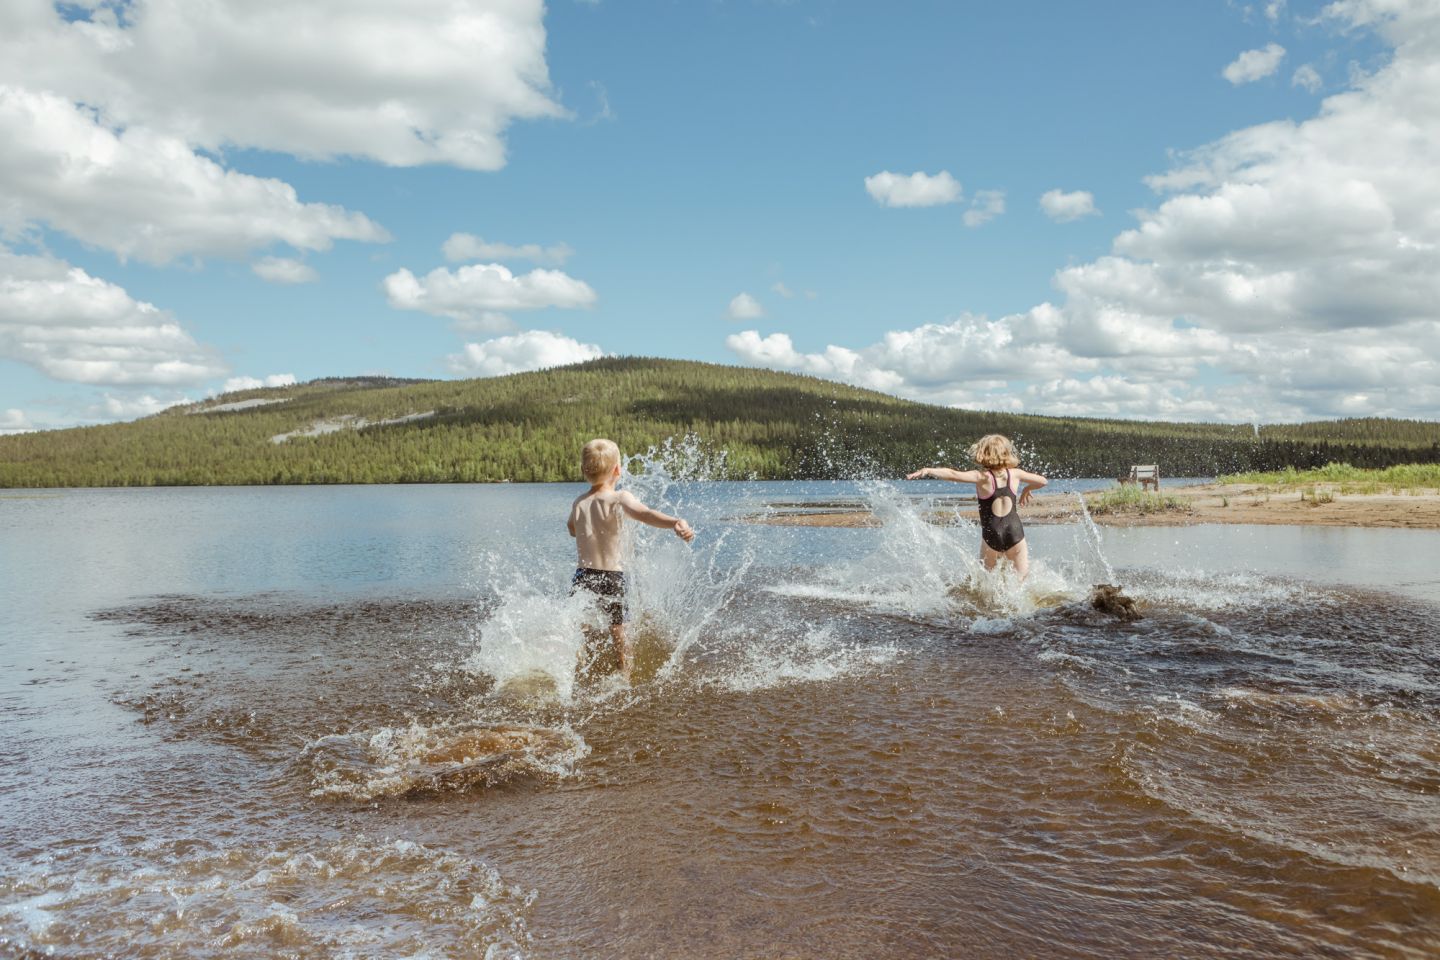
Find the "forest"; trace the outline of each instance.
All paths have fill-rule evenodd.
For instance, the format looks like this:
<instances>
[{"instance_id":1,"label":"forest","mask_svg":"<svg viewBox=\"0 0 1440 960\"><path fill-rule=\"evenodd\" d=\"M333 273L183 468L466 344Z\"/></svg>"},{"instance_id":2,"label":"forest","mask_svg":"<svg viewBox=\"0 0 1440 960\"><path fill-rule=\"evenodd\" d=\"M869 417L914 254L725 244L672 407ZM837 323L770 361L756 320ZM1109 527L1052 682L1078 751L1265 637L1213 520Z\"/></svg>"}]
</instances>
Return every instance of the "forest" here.
<instances>
[{"instance_id":1,"label":"forest","mask_svg":"<svg viewBox=\"0 0 1440 960\"><path fill-rule=\"evenodd\" d=\"M1360 468L1440 462L1440 423L1374 418L1262 426L1072 418L983 412L926 405L817 378L764 370L675 360L611 357L565 367L484 379L420 381L375 377L322 379L294 386L235 392L129 422L0 437L0 488L115 486L540 481L578 481L579 449L592 436L609 436L632 456L672 438L689 436L723 460L723 474L729 478L810 479L896 475L923 465L963 464L967 445L982 434L1001 431L1017 441L1025 466L1055 477L1117 476L1134 463L1160 463L1163 476L1201 476L1347 463Z\"/></svg>"}]
</instances>

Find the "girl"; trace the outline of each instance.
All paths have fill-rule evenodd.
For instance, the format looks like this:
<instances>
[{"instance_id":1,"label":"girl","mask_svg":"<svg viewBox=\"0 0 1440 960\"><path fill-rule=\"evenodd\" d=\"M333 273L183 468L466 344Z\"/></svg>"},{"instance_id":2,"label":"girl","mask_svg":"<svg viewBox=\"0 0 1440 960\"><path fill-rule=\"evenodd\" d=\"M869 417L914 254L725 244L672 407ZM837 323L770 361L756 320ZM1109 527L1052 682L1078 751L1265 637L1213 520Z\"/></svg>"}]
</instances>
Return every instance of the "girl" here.
<instances>
[{"instance_id":1,"label":"girl","mask_svg":"<svg viewBox=\"0 0 1440 960\"><path fill-rule=\"evenodd\" d=\"M930 478L975 484L982 535L981 557L986 569L991 571L1002 556L1010 560L1022 582L1029 575L1028 547L1016 506L1028 506L1033 491L1047 485L1046 477L1019 469L1019 461L1012 443L1004 435L992 434L982 438L969 448L969 456L982 470L961 471L940 467L924 468L908 475L910 480ZM1025 484L1017 495L1012 484L1017 479Z\"/></svg>"}]
</instances>

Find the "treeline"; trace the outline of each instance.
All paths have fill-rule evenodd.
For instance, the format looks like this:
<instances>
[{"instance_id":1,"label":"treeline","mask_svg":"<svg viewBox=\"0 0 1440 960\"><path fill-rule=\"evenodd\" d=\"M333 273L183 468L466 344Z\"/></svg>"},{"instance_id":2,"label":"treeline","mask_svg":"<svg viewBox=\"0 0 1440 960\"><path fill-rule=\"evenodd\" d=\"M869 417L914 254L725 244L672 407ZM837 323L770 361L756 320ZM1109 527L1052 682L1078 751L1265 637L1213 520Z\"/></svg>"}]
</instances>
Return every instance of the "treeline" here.
<instances>
[{"instance_id":1,"label":"treeline","mask_svg":"<svg viewBox=\"0 0 1440 960\"><path fill-rule=\"evenodd\" d=\"M729 476L766 479L837 478L872 473L893 475L929 463L963 464L965 447L984 432L1004 432L1019 442L1028 465L1058 477L1116 476L1134 463L1159 463L1166 476L1206 476L1243 471L1317 467L1336 460L1363 467L1440 462L1440 423L1375 419L1269 426L1144 422L983 413L924 405L815 378L755 369L667 360L608 358L568 367L496 378L456 381L397 381L380 378L329 378L297 386L246 391L128 423L0 437L0 487L419 482L576 481L579 447L593 436L610 436L630 454L693 432L712 450L725 450ZM273 442L271 438L345 416L381 421L434 411L427 418ZM225 413L210 408L249 399L284 401Z\"/></svg>"}]
</instances>

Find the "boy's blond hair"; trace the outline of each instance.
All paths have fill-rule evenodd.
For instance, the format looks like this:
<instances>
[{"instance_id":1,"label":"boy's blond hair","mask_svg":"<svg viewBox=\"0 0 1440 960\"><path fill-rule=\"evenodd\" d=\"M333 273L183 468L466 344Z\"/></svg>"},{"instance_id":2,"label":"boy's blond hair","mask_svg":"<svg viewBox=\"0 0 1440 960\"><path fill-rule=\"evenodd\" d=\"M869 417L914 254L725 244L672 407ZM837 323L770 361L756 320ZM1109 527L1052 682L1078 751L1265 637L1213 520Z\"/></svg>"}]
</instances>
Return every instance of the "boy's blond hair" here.
<instances>
[{"instance_id":1,"label":"boy's blond hair","mask_svg":"<svg viewBox=\"0 0 1440 960\"><path fill-rule=\"evenodd\" d=\"M998 434L992 434L983 437L970 447L968 453L973 462L986 469L1005 468L1015 468L1019 466L1019 460L1012 442L1005 436Z\"/></svg>"},{"instance_id":2,"label":"boy's blond hair","mask_svg":"<svg viewBox=\"0 0 1440 960\"><path fill-rule=\"evenodd\" d=\"M620 462L620 452L617 445L611 440L600 438L589 441L584 447L582 453L582 472L586 479L593 484L603 482Z\"/></svg>"}]
</instances>

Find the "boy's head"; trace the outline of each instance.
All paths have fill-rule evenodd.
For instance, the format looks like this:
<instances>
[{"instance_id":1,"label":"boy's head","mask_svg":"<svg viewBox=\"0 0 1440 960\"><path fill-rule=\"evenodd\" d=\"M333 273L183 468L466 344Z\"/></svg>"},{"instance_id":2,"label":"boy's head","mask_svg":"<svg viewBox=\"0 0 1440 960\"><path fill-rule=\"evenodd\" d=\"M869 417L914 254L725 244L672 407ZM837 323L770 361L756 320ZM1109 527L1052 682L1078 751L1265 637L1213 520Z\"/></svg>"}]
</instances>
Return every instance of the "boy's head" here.
<instances>
[{"instance_id":1,"label":"boy's head","mask_svg":"<svg viewBox=\"0 0 1440 960\"><path fill-rule=\"evenodd\" d=\"M582 453L582 472L588 482L595 484L601 483L610 477L614 470L620 463L620 453L617 445L612 440L598 438L590 441L584 446Z\"/></svg>"},{"instance_id":2,"label":"boy's head","mask_svg":"<svg viewBox=\"0 0 1440 960\"><path fill-rule=\"evenodd\" d=\"M969 454L973 462L987 470L1019 467L1019 461L1013 445L1007 437L999 434L992 434L983 437L970 447Z\"/></svg>"}]
</instances>

